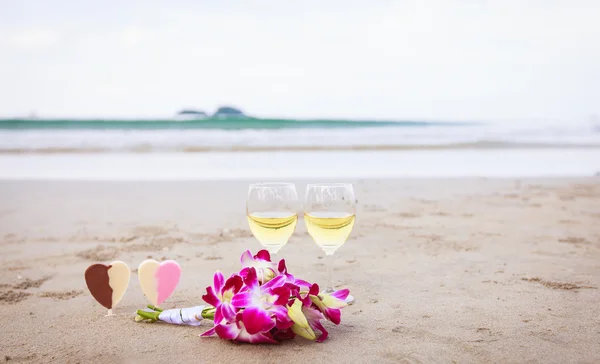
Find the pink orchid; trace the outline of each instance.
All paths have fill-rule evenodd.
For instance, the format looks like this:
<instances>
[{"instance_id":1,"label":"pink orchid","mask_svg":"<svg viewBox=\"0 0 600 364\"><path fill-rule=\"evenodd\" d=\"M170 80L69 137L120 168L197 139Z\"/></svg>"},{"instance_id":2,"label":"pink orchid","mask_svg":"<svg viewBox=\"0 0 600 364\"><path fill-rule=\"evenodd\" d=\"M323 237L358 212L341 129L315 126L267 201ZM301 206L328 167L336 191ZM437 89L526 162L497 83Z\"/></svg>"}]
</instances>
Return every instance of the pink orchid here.
<instances>
[{"instance_id":1,"label":"pink orchid","mask_svg":"<svg viewBox=\"0 0 600 364\"><path fill-rule=\"evenodd\" d=\"M207 292L202 298L215 308L209 308L202 314L204 318L212 318L215 325L200 336L217 336L223 339L252 343L277 343L283 340L291 339L298 335L321 343L328 338L328 333L320 322L325 319L339 325L341 318L340 309L346 306L345 299L349 293L347 289L330 293L320 293L318 285L296 278L288 272L285 261L283 259L276 265L270 261L268 251L262 250L253 256L248 250L241 257L243 268L238 274L234 274L225 282L223 275L219 272L215 273L212 286L207 287Z\"/></svg>"},{"instance_id":2,"label":"pink orchid","mask_svg":"<svg viewBox=\"0 0 600 364\"><path fill-rule=\"evenodd\" d=\"M318 292L318 285L314 284L311 288L310 299L315 306L320 310L327 319L337 325L339 325L341 321L341 313L340 309L347 306L345 300L349 294L349 290L347 289L340 290L330 293L322 293L314 294L313 292Z\"/></svg>"},{"instance_id":3,"label":"pink orchid","mask_svg":"<svg viewBox=\"0 0 600 364\"><path fill-rule=\"evenodd\" d=\"M321 312L317 309L311 307L307 307L303 306L302 311L304 314L310 327L314 330L317 330L321 332L321 334L316 340L316 342L321 342L325 341L328 337L328 333L320 322L320 320L325 318Z\"/></svg>"},{"instance_id":4,"label":"pink orchid","mask_svg":"<svg viewBox=\"0 0 600 364\"><path fill-rule=\"evenodd\" d=\"M254 268L257 272L257 274L261 283L265 283L275 277L277 273L275 269L275 264L271 260L269 252L266 250L260 250L254 257L248 249L241 255L241 261L243 269L240 271L240 275L245 278L250 268Z\"/></svg>"},{"instance_id":5,"label":"pink orchid","mask_svg":"<svg viewBox=\"0 0 600 364\"><path fill-rule=\"evenodd\" d=\"M243 313L236 313L232 305L226 304L222 305L221 313L222 321L217 324L215 320L216 325L201 335L204 337L216 335L223 339L232 340L240 342L254 343L277 344L279 341L274 340L269 331L263 332L249 333L243 322Z\"/></svg>"},{"instance_id":6,"label":"pink orchid","mask_svg":"<svg viewBox=\"0 0 600 364\"><path fill-rule=\"evenodd\" d=\"M239 309L244 309L242 319L249 333L253 333L269 330L276 326L281 329L287 328L291 325L284 305L288 302L290 295L290 289L284 286L286 280L285 276L281 275L277 276L263 285L259 285L256 270L250 267L244 280L245 288L232 298L232 305Z\"/></svg>"},{"instance_id":7,"label":"pink orchid","mask_svg":"<svg viewBox=\"0 0 600 364\"><path fill-rule=\"evenodd\" d=\"M214 274L213 281L213 285L206 288L207 293L201 297L202 299L209 304L217 308L224 302L230 303L234 295L239 292L243 285L242 277L238 275L233 275L225 282L223 274L218 271Z\"/></svg>"}]
</instances>

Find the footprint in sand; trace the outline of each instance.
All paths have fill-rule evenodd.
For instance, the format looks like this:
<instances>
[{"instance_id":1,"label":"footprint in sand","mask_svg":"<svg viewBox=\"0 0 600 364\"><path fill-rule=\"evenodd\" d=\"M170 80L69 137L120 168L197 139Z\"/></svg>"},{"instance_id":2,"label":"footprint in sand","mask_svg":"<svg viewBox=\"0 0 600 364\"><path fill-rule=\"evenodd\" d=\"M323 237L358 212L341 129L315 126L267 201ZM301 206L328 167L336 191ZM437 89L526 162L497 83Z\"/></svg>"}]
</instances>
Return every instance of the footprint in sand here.
<instances>
[{"instance_id":1,"label":"footprint in sand","mask_svg":"<svg viewBox=\"0 0 600 364\"><path fill-rule=\"evenodd\" d=\"M40 297L49 298L51 298L55 300L68 300L76 297L85 293L81 290L69 290L71 291L55 292L47 291L49 292L43 292L39 294Z\"/></svg>"}]
</instances>

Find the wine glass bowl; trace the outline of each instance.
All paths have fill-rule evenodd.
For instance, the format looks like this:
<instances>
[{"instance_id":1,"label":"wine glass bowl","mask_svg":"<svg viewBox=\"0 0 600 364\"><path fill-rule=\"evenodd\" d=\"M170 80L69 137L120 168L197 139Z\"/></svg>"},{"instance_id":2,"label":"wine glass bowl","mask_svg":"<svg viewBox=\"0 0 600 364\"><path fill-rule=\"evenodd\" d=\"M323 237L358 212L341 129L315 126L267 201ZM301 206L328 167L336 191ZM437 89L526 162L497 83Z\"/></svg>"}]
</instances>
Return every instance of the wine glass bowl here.
<instances>
[{"instance_id":1,"label":"wine glass bowl","mask_svg":"<svg viewBox=\"0 0 600 364\"><path fill-rule=\"evenodd\" d=\"M296 190L295 185L291 183L258 183L249 185L246 207L247 217L250 229L256 239L268 250L271 255L275 255L288 241L295 229L297 224L298 196Z\"/></svg>"}]
</instances>

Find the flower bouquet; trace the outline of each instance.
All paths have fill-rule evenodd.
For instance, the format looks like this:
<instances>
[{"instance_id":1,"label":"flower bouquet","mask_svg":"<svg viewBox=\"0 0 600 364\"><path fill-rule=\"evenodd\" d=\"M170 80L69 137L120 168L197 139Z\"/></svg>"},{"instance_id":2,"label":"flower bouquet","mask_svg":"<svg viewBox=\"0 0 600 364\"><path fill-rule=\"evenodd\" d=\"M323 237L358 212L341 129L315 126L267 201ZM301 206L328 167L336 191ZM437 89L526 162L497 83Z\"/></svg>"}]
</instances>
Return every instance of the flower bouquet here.
<instances>
[{"instance_id":1,"label":"flower bouquet","mask_svg":"<svg viewBox=\"0 0 600 364\"><path fill-rule=\"evenodd\" d=\"M152 306L148 306L150 310L137 310L136 321L161 321L174 324L198 326L203 319L213 320L213 326L200 336L204 337L217 336L221 338L238 342L274 344L286 339L291 339L298 335L310 340L322 342L328 338L328 332L322 325L321 320L328 320L339 326L341 320L341 309L347 305L345 300L349 293L348 289L339 290L332 293L321 293L318 285L299 279L288 273L284 258L277 264L271 262L270 255L265 249L253 256L249 250L242 254L241 261L243 267L240 272L233 274L227 280L219 270L214 275L213 285L206 288L206 294L201 297L208 305L179 309L165 310Z\"/></svg>"}]
</instances>

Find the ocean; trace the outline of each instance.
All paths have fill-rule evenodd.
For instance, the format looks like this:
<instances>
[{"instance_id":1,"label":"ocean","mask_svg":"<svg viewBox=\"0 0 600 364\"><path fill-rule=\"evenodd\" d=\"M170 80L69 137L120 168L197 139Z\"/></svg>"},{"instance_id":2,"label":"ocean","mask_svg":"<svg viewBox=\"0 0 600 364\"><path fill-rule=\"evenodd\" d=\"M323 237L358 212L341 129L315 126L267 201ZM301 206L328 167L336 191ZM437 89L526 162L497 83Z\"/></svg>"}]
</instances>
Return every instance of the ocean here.
<instances>
[{"instance_id":1,"label":"ocean","mask_svg":"<svg viewBox=\"0 0 600 364\"><path fill-rule=\"evenodd\" d=\"M259 119L250 118L217 120L91 120L59 119L52 120L0 119L0 179L7 179L256 179L273 179L312 177L329 178L500 177L590 176L600 172L600 127L591 123L482 123L403 121Z\"/></svg>"}]
</instances>

